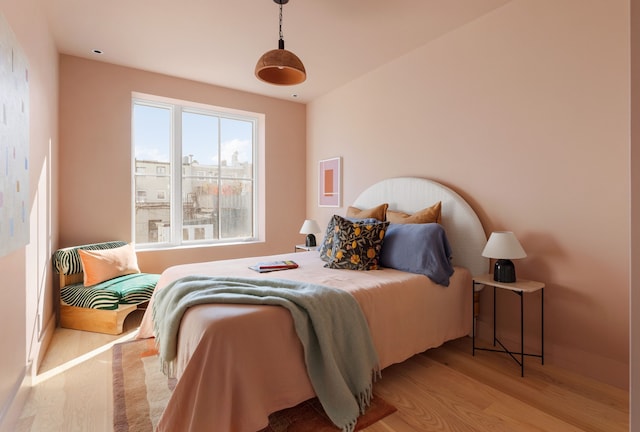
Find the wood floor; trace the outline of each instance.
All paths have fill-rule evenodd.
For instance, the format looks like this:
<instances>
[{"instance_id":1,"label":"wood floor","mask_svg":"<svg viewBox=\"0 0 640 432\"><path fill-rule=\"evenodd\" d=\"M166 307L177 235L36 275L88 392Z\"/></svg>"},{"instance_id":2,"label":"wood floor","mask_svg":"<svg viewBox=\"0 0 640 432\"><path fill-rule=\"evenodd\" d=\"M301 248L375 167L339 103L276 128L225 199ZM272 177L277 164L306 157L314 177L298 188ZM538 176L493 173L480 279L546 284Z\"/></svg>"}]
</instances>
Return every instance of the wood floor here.
<instances>
[{"instance_id":1,"label":"wood floor","mask_svg":"<svg viewBox=\"0 0 640 432\"><path fill-rule=\"evenodd\" d=\"M475 357L471 356L469 338L463 338L385 369L381 380L375 384L375 392L397 407L397 412L367 428L365 432L468 431L480 432L555 431L628 431L628 392L547 365L541 366L538 359L527 359L525 377L521 379L518 366L506 355L478 351ZM17 432L112 432L111 345L115 342L132 338L142 314L135 312L125 323L126 333L119 337L62 329L57 329L18 425Z\"/></svg>"}]
</instances>

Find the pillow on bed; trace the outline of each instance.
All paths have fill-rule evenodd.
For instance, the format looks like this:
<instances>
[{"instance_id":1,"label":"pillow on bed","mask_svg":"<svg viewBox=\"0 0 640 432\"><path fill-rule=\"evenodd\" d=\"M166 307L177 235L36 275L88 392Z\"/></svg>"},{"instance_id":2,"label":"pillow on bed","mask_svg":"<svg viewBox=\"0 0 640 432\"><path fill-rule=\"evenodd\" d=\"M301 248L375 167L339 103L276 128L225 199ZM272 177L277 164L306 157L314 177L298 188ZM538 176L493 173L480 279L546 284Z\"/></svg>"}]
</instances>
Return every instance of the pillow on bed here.
<instances>
[{"instance_id":1,"label":"pillow on bed","mask_svg":"<svg viewBox=\"0 0 640 432\"><path fill-rule=\"evenodd\" d=\"M349 206L346 213L346 218L357 218L359 219L374 218L380 221L385 221L388 204L384 203L376 207L368 209L361 209L354 207Z\"/></svg>"},{"instance_id":2,"label":"pillow on bed","mask_svg":"<svg viewBox=\"0 0 640 432\"><path fill-rule=\"evenodd\" d=\"M329 260L325 267L337 269L366 270L374 270L379 268L379 256L389 222L366 220L349 220L335 214L332 219L334 223L334 232L331 252L329 254Z\"/></svg>"},{"instance_id":3,"label":"pillow on bed","mask_svg":"<svg viewBox=\"0 0 640 432\"><path fill-rule=\"evenodd\" d=\"M331 261L335 227L335 223L336 219L332 217L327 225L324 237L319 249L320 257L323 261ZM380 220L373 218L357 219L359 218L343 218L350 221L357 221L370 222L375 223L380 222Z\"/></svg>"},{"instance_id":4,"label":"pillow on bed","mask_svg":"<svg viewBox=\"0 0 640 432\"><path fill-rule=\"evenodd\" d=\"M116 277L140 272L137 261L137 257L132 245L128 244L117 248L98 250L78 250L79 255L82 263L84 274L84 286L91 286Z\"/></svg>"},{"instance_id":5,"label":"pillow on bed","mask_svg":"<svg viewBox=\"0 0 640 432\"><path fill-rule=\"evenodd\" d=\"M325 261L331 261L332 252L335 223L333 216L327 225L324 237L319 249L320 258Z\"/></svg>"},{"instance_id":6,"label":"pillow on bed","mask_svg":"<svg viewBox=\"0 0 640 432\"><path fill-rule=\"evenodd\" d=\"M394 224L413 224L436 223L441 223L441 202L439 201L434 205L416 212L412 214L408 214L403 212L387 210L385 219Z\"/></svg>"},{"instance_id":7,"label":"pillow on bed","mask_svg":"<svg viewBox=\"0 0 640 432\"><path fill-rule=\"evenodd\" d=\"M380 266L386 267L413 273L422 274L428 277L433 281L441 285L448 286L450 277L454 271L451 261L451 249L443 226L434 222L426 224L389 224L385 238L384 245L380 254Z\"/></svg>"}]
</instances>

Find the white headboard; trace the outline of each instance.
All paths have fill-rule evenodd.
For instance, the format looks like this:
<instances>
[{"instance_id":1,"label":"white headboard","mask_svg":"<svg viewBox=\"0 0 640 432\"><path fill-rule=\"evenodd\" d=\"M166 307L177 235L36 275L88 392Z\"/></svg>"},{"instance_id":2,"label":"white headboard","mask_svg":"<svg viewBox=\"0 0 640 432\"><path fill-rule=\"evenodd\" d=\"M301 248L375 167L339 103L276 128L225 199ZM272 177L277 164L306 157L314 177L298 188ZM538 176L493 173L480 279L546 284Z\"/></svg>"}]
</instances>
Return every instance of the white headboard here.
<instances>
[{"instance_id":1,"label":"white headboard","mask_svg":"<svg viewBox=\"0 0 640 432\"><path fill-rule=\"evenodd\" d=\"M389 203L389 209L408 213L412 213L430 206L439 201L442 201L442 224L445 229L452 251L452 260L454 265L465 267L471 271L472 276L489 273L489 260L481 255L487 240L484 230L477 215L468 203L458 194L449 188L434 181L421 178L407 177L400 177L384 180L371 186L360 194L352 205L359 208L370 208L385 203Z\"/></svg>"}]
</instances>

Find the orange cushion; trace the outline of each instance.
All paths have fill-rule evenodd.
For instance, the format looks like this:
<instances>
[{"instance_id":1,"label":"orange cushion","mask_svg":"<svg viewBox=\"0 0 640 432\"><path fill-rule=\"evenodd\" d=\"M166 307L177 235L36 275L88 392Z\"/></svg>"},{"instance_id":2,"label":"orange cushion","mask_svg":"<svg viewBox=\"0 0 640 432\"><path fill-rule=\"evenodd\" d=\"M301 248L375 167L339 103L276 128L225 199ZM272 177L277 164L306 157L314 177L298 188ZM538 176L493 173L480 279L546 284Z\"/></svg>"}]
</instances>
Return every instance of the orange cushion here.
<instances>
[{"instance_id":1,"label":"orange cushion","mask_svg":"<svg viewBox=\"0 0 640 432\"><path fill-rule=\"evenodd\" d=\"M371 209L361 209L354 207L349 206L346 213L346 218L355 218L359 219L374 218L381 221L386 221L386 213L388 206L387 202Z\"/></svg>"},{"instance_id":2,"label":"orange cushion","mask_svg":"<svg viewBox=\"0 0 640 432\"><path fill-rule=\"evenodd\" d=\"M99 250L78 250L82 264L84 273L84 286L91 286L96 284L116 277L140 272L135 251L132 245L128 244L124 246L116 248Z\"/></svg>"},{"instance_id":3,"label":"orange cushion","mask_svg":"<svg viewBox=\"0 0 640 432\"><path fill-rule=\"evenodd\" d=\"M392 223L403 224L439 223L441 222L441 203L440 201L432 206L421 210L412 214L409 214L402 212L388 210L386 213L387 220Z\"/></svg>"}]
</instances>

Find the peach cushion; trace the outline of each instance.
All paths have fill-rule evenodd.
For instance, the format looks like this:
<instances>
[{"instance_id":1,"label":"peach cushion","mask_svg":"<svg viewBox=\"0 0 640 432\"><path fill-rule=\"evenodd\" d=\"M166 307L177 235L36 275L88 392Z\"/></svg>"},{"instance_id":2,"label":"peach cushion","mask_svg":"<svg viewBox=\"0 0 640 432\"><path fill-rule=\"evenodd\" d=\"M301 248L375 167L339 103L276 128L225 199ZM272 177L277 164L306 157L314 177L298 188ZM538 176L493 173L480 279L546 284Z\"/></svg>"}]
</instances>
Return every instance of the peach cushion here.
<instances>
[{"instance_id":1,"label":"peach cushion","mask_svg":"<svg viewBox=\"0 0 640 432\"><path fill-rule=\"evenodd\" d=\"M84 274L84 286L91 286L96 284L116 277L140 272L135 251L132 245L128 244L124 246L116 248L99 250L78 250L82 263Z\"/></svg>"},{"instance_id":2,"label":"peach cushion","mask_svg":"<svg viewBox=\"0 0 640 432\"><path fill-rule=\"evenodd\" d=\"M385 221L388 204L386 203L373 208L367 209L357 209L359 208L349 206L346 213L346 218L355 218L359 219L374 218L380 221Z\"/></svg>"},{"instance_id":3,"label":"peach cushion","mask_svg":"<svg viewBox=\"0 0 640 432\"><path fill-rule=\"evenodd\" d=\"M403 224L439 223L441 222L441 203L440 201L432 206L421 210L412 214L408 214L403 212L387 210L386 214L387 220L392 223Z\"/></svg>"}]
</instances>

